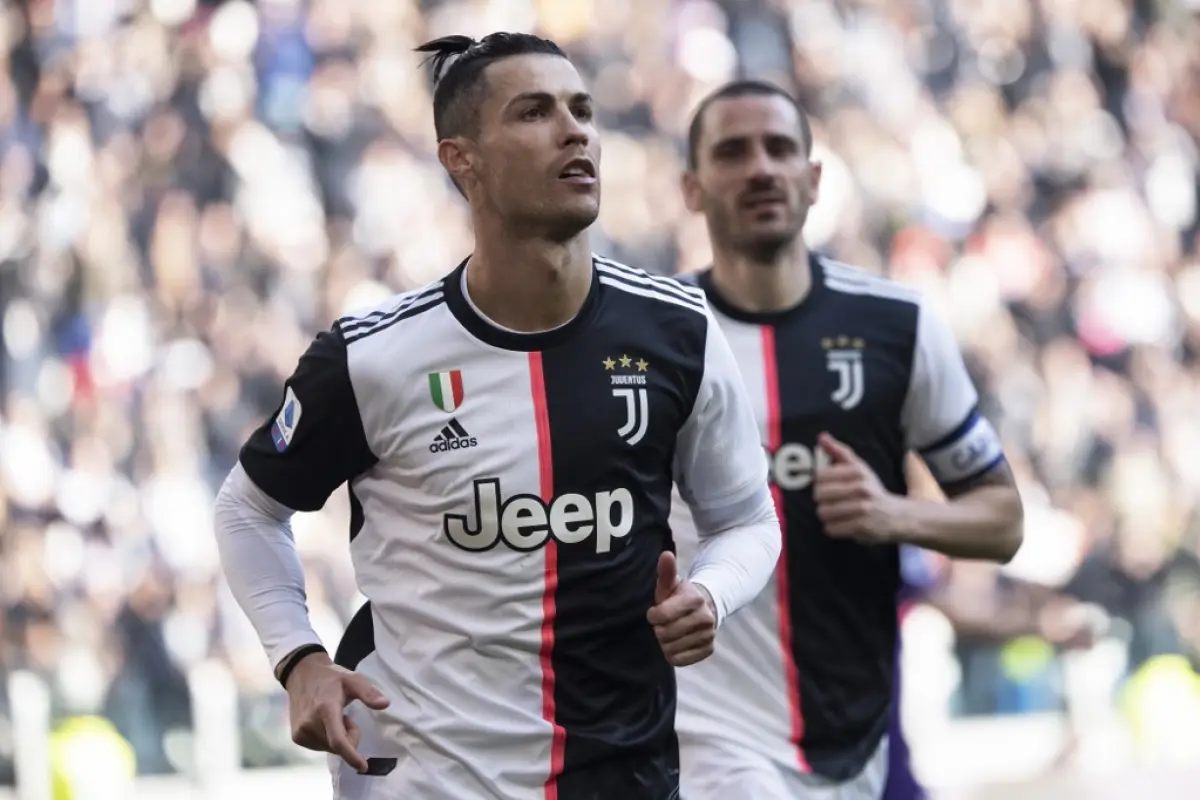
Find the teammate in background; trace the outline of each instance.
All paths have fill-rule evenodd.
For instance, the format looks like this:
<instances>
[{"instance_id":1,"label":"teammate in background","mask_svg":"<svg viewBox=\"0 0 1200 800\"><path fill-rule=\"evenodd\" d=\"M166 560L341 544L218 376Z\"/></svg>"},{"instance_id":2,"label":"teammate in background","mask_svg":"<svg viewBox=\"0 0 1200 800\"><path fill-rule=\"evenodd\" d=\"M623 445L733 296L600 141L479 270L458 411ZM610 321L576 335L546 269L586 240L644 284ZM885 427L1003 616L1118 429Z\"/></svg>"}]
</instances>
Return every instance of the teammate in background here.
<instances>
[{"instance_id":1,"label":"teammate in background","mask_svg":"<svg viewBox=\"0 0 1200 800\"><path fill-rule=\"evenodd\" d=\"M772 586L721 629L717 656L678 674L683 796L696 800L734 797L872 800L883 792L897 630L900 544L916 545L958 557L1007 561L1022 542L1023 507L995 431L976 409L977 397L951 332L917 292L809 252L800 234L809 209L817 199L821 170L811 159L812 133L804 113L790 96L771 84L745 81L728 85L707 98L695 114L689 136L689 169L682 182L687 206L706 217L714 254L713 267L697 276L730 342L756 408L784 533L783 555ZM948 504L906 498L905 455L917 451L949 497ZM689 526L683 508L672 524L684 558Z\"/></svg>"},{"instance_id":2,"label":"teammate in background","mask_svg":"<svg viewBox=\"0 0 1200 800\"><path fill-rule=\"evenodd\" d=\"M587 231L599 214L599 150L590 97L574 67L553 42L525 34L497 33L480 40L449 36L419 48L433 55L438 158L469 203L476 237L474 253L444 279L337 323L316 338L288 381L277 413L251 436L217 500L217 537L230 589L255 626L289 699L294 740L307 748L330 752L336 798L617 798L658 800L678 793L674 669L711 655L716 627L766 585L779 555L779 531L751 406L727 343L698 290L592 256ZM295 510L318 510L337 487L348 482L351 500L350 548L360 590L368 598L331 661L309 623L301 568L287 522ZM704 537L687 578L677 575L668 519L674 475Z\"/></svg>"}]
</instances>

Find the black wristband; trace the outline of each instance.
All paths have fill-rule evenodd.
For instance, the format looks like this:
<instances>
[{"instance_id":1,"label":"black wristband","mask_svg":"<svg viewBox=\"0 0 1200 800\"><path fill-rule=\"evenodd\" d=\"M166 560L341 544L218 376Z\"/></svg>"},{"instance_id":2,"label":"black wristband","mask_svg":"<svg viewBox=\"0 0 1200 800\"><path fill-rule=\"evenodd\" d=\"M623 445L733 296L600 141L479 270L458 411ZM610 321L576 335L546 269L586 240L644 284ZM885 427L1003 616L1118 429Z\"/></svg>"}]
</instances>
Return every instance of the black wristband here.
<instances>
[{"instance_id":1,"label":"black wristband","mask_svg":"<svg viewBox=\"0 0 1200 800\"><path fill-rule=\"evenodd\" d=\"M293 652L280 672L278 678L280 684L286 690L286 684L288 679L295 668L302 660L308 656L318 653L327 653L326 648L319 644L310 644L302 647Z\"/></svg>"}]
</instances>

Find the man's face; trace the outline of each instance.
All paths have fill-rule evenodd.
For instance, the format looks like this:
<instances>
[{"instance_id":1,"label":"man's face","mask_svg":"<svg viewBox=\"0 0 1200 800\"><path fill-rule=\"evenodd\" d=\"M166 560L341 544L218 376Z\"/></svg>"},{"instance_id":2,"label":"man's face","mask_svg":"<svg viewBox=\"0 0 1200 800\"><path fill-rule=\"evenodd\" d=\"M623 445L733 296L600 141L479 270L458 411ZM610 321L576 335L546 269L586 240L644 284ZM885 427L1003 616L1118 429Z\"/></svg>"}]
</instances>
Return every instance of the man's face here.
<instances>
[{"instance_id":1,"label":"man's face","mask_svg":"<svg viewBox=\"0 0 1200 800\"><path fill-rule=\"evenodd\" d=\"M787 99L776 96L746 96L718 99L707 107L696 155L697 167L683 176L683 189L689 210L704 213L715 245L728 249L766 257L793 242L801 233L810 207L817 199L821 165L809 161L797 110Z\"/></svg>"},{"instance_id":2,"label":"man's face","mask_svg":"<svg viewBox=\"0 0 1200 800\"><path fill-rule=\"evenodd\" d=\"M588 228L598 217L600 198L599 168L600 146L593 122L593 104L577 71L567 59L540 54L507 58L489 66L484 77L488 86L479 112L480 128L472 171L487 199L509 223L562 242Z\"/></svg>"}]
</instances>

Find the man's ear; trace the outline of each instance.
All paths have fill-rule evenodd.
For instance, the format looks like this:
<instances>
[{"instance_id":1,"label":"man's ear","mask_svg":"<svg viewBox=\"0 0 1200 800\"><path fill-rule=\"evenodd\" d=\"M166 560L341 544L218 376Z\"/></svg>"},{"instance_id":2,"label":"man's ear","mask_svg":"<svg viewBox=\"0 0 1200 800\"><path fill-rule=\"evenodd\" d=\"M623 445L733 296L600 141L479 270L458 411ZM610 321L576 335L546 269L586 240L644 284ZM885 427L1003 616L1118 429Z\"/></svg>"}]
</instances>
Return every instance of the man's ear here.
<instances>
[{"instance_id":1,"label":"man's ear","mask_svg":"<svg viewBox=\"0 0 1200 800\"><path fill-rule=\"evenodd\" d=\"M680 183L683 196L687 209L693 213L700 213L703 209L703 194L698 177L694 171L688 170L682 174Z\"/></svg>"},{"instance_id":2,"label":"man's ear","mask_svg":"<svg viewBox=\"0 0 1200 800\"><path fill-rule=\"evenodd\" d=\"M468 141L462 137L453 137L438 141L437 152L439 161L450 176L461 189L473 182L474 154Z\"/></svg>"},{"instance_id":3,"label":"man's ear","mask_svg":"<svg viewBox=\"0 0 1200 800\"><path fill-rule=\"evenodd\" d=\"M809 169L810 193L809 204L815 204L818 200L820 195L821 181L823 173L823 166L821 161L811 161Z\"/></svg>"}]
</instances>

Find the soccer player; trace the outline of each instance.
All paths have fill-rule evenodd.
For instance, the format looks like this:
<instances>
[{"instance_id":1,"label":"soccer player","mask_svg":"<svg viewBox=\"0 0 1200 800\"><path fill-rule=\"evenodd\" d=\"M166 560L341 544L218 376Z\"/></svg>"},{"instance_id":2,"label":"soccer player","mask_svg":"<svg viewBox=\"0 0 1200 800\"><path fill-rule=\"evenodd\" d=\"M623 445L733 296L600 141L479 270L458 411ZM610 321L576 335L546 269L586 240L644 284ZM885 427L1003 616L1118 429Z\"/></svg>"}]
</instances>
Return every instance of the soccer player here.
<instances>
[{"instance_id":1,"label":"soccer player","mask_svg":"<svg viewBox=\"0 0 1200 800\"><path fill-rule=\"evenodd\" d=\"M791 96L771 84L743 81L724 86L701 103L690 128L689 166L682 183L688 208L704 214L713 246L713 266L696 276L728 338L753 400L784 533L783 554L771 587L722 627L716 656L678 674L683 797L695 800L753 797L757 800L873 800L880 796L887 767L886 734L892 697L900 572L899 544L916 545L960 557L1007 561L1022 543L1023 507L995 430L977 411L977 397L952 334L927 302L912 290L809 252L800 234L810 207L817 199L822 167L811 160L812 133L804 113ZM940 503L906 497L905 455L918 452L951 500ZM685 508L672 523L683 559L690 540Z\"/></svg>"},{"instance_id":2,"label":"soccer player","mask_svg":"<svg viewBox=\"0 0 1200 800\"><path fill-rule=\"evenodd\" d=\"M710 656L717 627L766 585L778 559L780 534L751 406L728 346L699 290L591 255L587 231L599 214L599 149L592 102L576 70L553 42L525 34L495 33L480 40L448 37L420 47L433 55L438 158L469 203L476 238L473 253L441 280L336 323L313 342L288 380L277 413L251 436L217 498L217 524L222 562L233 593L251 620L289 697L293 739L304 747L330 752L335 794L341 800L528 798L669 798L678 792L674 669ZM359 587L368 600L331 660L308 621L302 571L287 524L292 512L317 510L343 482L351 496L350 548ZM675 476L704 538L687 577L677 574L668 519Z\"/></svg>"}]
</instances>

